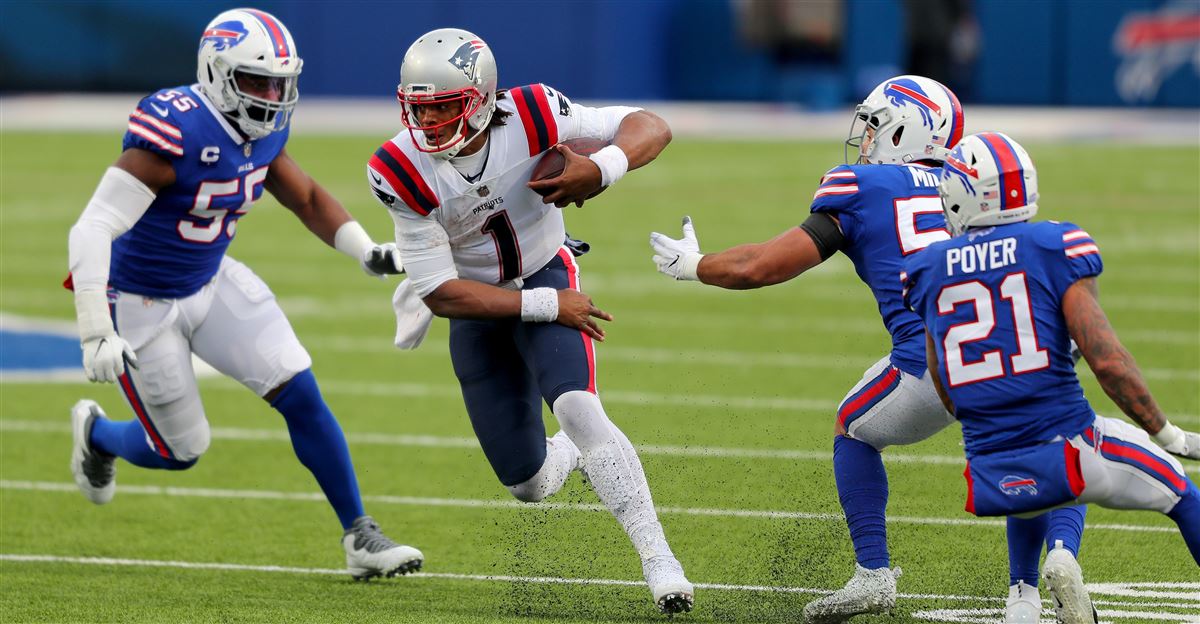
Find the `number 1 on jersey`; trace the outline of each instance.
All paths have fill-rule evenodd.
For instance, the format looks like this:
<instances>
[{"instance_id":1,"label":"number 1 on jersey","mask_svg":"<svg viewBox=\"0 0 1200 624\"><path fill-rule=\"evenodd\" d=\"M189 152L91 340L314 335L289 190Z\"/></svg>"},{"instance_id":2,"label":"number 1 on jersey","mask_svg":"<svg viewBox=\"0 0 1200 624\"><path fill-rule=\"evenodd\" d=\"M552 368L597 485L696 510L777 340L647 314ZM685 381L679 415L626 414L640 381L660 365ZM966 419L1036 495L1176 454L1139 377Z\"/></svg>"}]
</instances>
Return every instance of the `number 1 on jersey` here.
<instances>
[{"instance_id":1,"label":"number 1 on jersey","mask_svg":"<svg viewBox=\"0 0 1200 624\"><path fill-rule=\"evenodd\" d=\"M502 210L488 217L481 230L491 236L495 245L501 268L500 275L501 281L510 281L519 277L522 272L522 262L519 245L511 222L506 211Z\"/></svg>"}]
</instances>

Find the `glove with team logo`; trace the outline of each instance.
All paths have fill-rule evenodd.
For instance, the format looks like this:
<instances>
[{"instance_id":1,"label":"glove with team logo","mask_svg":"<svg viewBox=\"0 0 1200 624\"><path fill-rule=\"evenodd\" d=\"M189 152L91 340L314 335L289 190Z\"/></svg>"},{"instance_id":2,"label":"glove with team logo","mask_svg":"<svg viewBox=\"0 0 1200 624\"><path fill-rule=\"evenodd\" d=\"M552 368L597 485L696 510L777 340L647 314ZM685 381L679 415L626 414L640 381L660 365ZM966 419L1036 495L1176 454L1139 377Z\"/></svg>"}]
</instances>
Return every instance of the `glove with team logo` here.
<instances>
[{"instance_id":1,"label":"glove with team logo","mask_svg":"<svg viewBox=\"0 0 1200 624\"><path fill-rule=\"evenodd\" d=\"M682 223L683 238L679 239L673 239L663 234L653 231L650 236L650 244L655 253L653 260L657 266L658 271L677 280L689 280L698 281L697 268L700 261L703 257L699 250L699 245L690 216L684 216Z\"/></svg>"},{"instance_id":2,"label":"glove with team logo","mask_svg":"<svg viewBox=\"0 0 1200 624\"><path fill-rule=\"evenodd\" d=\"M133 349L126 341L114 332L108 335L84 339L81 344L85 374L90 381L105 383L115 383L124 371L126 361L133 368L137 368L137 361Z\"/></svg>"},{"instance_id":3,"label":"glove with team logo","mask_svg":"<svg viewBox=\"0 0 1200 624\"><path fill-rule=\"evenodd\" d=\"M360 263L365 272L372 276L382 278L387 275L401 274L405 272L398 248L394 242L375 245L364 250Z\"/></svg>"},{"instance_id":4,"label":"glove with team logo","mask_svg":"<svg viewBox=\"0 0 1200 624\"><path fill-rule=\"evenodd\" d=\"M1152 436L1157 444L1169 453L1186 458L1200 460L1200 434L1184 430L1168 422L1159 433Z\"/></svg>"}]
</instances>

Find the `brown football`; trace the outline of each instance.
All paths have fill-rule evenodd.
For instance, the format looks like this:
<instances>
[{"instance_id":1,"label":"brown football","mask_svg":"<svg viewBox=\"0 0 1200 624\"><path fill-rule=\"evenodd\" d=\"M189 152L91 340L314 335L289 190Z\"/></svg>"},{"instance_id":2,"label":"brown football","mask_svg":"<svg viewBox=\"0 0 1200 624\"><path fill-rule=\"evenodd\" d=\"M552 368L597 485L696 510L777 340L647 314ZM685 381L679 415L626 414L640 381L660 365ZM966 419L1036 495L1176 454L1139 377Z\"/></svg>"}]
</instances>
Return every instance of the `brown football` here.
<instances>
[{"instance_id":1,"label":"brown football","mask_svg":"<svg viewBox=\"0 0 1200 624\"><path fill-rule=\"evenodd\" d=\"M557 149L552 148L544 153L534 168L530 180L535 181L558 177L564 171L565 159ZM588 156L611 144L610 142L600 139L584 137L560 142L581 156Z\"/></svg>"}]
</instances>

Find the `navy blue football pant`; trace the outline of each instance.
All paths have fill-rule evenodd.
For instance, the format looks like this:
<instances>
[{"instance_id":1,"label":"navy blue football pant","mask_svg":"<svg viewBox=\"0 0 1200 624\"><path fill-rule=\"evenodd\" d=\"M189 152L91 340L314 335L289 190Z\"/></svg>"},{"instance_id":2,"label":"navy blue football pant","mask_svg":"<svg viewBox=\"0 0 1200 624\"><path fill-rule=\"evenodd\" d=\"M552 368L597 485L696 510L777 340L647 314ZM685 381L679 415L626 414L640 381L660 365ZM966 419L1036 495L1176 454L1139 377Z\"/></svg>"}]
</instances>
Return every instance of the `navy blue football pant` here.
<instances>
[{"instance_id":1,"label":"navy blue football pant","mask_svg":"<svg viewBox=\"0 0 1200 624\"><path fill-rule=\"evenodd\" d=\"M581 332L556 323L527 323L517 319L479 320L451 319L449 341L452 364L459 381L470 420L484 453L501 483L508 487L525 482L538 472L546 458L546 433L542 417L541 401L552 407L557 398L566 392L581 390L596 393L593 341ZM562 247L557 255L540 270L526 279L523 288L577 288L577 266L571 253Z\"/></svg>"}]
</instances>

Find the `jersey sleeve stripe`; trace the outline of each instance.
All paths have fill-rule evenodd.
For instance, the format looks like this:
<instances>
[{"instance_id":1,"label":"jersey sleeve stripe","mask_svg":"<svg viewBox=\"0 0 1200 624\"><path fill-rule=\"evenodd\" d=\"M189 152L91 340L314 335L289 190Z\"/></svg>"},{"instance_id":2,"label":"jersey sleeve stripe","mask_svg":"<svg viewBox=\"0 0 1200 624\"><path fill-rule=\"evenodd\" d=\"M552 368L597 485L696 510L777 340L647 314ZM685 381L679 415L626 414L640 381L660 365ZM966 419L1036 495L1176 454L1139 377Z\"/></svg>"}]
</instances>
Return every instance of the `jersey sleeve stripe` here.
<instances>
[{"instance_id":1,"label":"jersey sleeve stripe","mask_svg":"<svg viewBox=\"0 0 1200 624\"><path fill-rule=\"evenodd\" d=\"M1068 258L1091 254L1099 254L1099 248L1093 243L1085 243L1066 248L1065 253Z\"/></svg>"},{"instance_id":2,"label":"jersey sleeve stripe","mask_svg":"<svg viewBox=\"0 0 1200 624\"><path fill-rule=\"evenodd\" d=\"M378 149L368 162L369 166L387 179L389 183L407 205L419 214L425 216L439 206L436 196L420 176L415 167L397 146L389 142Z\"/></svg>"},{"instance_id":3,"label":"jersey sleeve stripe","mask_svg":"<svg viewBox=\"0 0 1200 624\"><path fill-rule=\"evenodd\" d=\"M183 156L183 149L179 146L175 145L151 130L132 121L128 122L128 130L133 133L145 139L163 150L178 156Z\"/></svg>"},{"instance_id":4,"label":"jersey sleeve stripe","mask_svg":"<svg viewBox=\"0 0 1200 624\"><path fill-rule=\"evenodd\" d=\"M859 191L857 184L852 183L850 184L844 184L824 186L818 189L815 193L813 198L816 199L823 196L830 195L838 195L853 194Z\"/></svg>"},{"instance_id":5,"label":"jersey sleeve stripe","mask_svg":"<svg viewBox=\"0 0 1200 624\"><path fill-rule=\"evenodd\" d=\"M1081 230L1074 230L1063 235L1063 242L1069 242L1081 239L1091 239L1090 235L1085 231Z\"/></svg>"},{"instance_id":6,"label":"jersey sleeve stripe","mask_svg":"<svg viewBox=\"0 0 1200 624\"><path fill-rule=\"evenodd\" d=\"M547 150L558 142L558 130L544 90L540 85L530 85L515 89L511 92L520 117L524 126L531 157Z\"/></svg>"},{"instance_id":7,"label":"jersey sleeve stripe","mask_svg":"<svg viewBox=\"0 0 1200 624\"><path fill-rule=\"evenodd\" d=\"M148 124L168 136L178 140L182 140L182 134L177 127L155 118L139 110L135 110L130 117L144 124Z\"/></svg>"},{"instance_id":8,"label":"jersey sleeve stripe","mask_svg":"<svg viewBox=\"0 0 1200 624\"><path fill-rule=\"evenodd\" d=\"M830 182L839 182L856 181L856 176L854 172L850 171L841 171L839 172L831 172L822 177L820 184L823 185Z\"/></svg>"}]
</instances>

